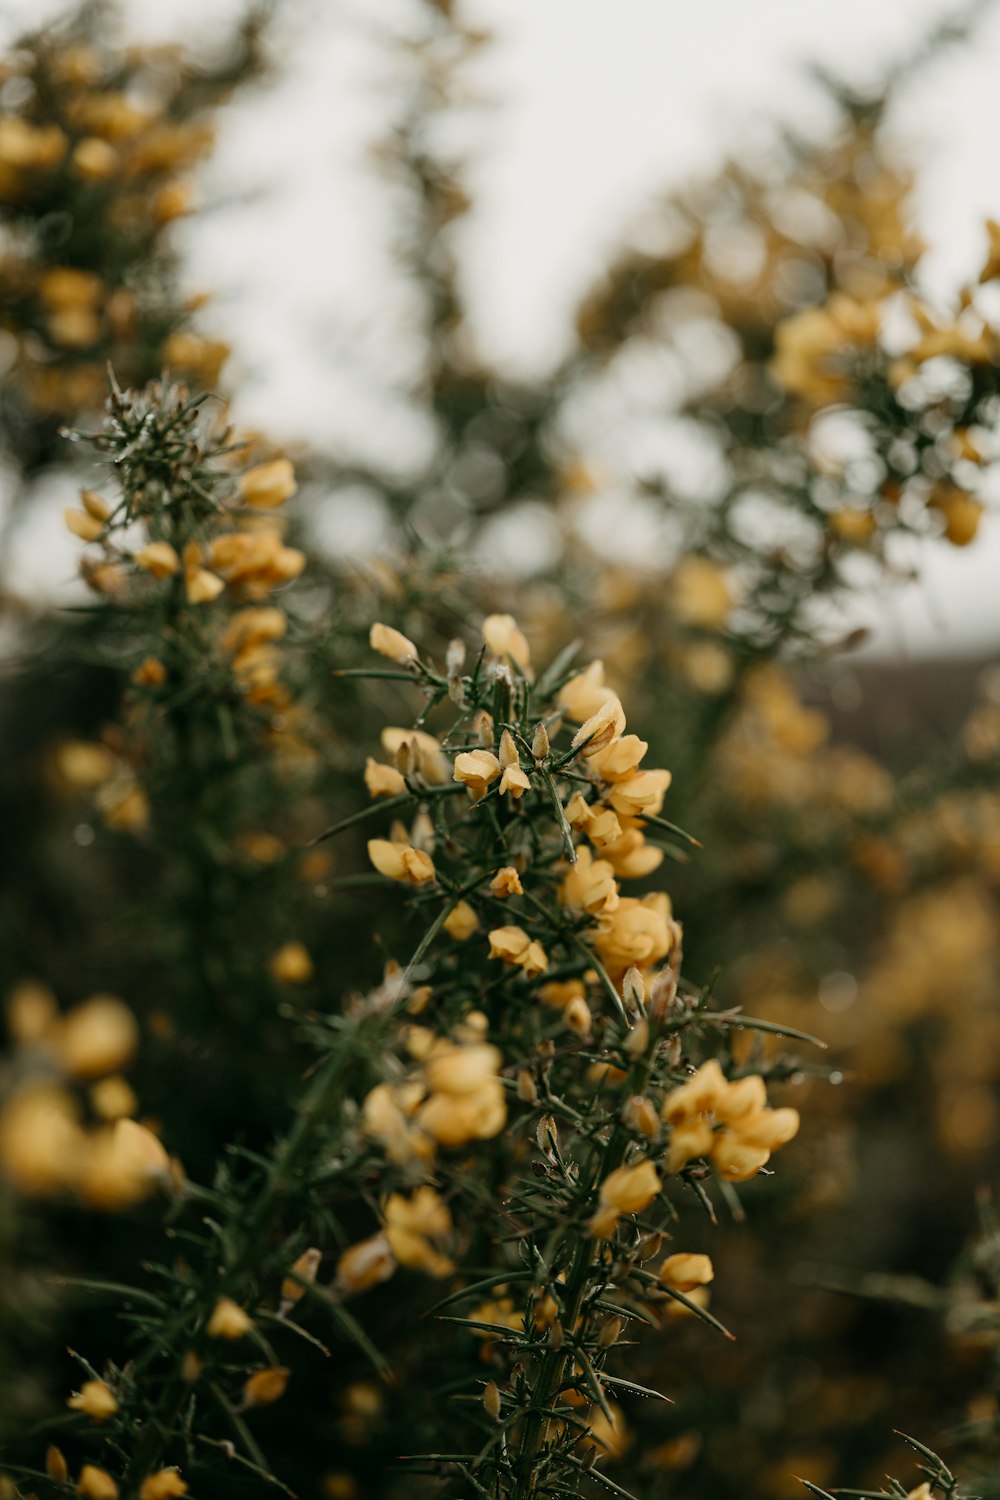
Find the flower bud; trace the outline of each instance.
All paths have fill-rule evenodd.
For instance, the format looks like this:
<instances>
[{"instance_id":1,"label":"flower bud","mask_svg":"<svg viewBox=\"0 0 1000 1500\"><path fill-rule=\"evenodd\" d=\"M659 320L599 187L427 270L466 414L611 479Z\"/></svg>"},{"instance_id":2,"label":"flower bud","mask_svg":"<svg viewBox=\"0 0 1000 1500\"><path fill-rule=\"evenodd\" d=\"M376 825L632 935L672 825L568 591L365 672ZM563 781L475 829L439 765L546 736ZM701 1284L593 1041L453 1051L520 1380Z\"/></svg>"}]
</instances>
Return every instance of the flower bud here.
<instances>
[{"instance_id":1,"label":"flower bud","mask_svg":"<svg viewBox=\"0 0 1000 1500\"><path fill-rule=\"evenodd\" d=\"M534 732L531 748L532 754L537 764L543 762L550 753L550 738L544 722L539 722Z\"/></svg>"},{"instance_id":2,"label":"flower bud","mask_svg":"<svg viewBox=\"0 0 1000 1500\"><path fill-rule=\"evenodd\" d=\"M206 1332L209 1337L234 1341L244 1336L253 1326L252 1320L242 1307L228 1297L223 1297L218 1300L206 1326Z\"/></svg>"},{"instance_id":3,"label":"flower bud","mask_svg":"<svg viewBox=\"0 0 1000 1500\"><path fill-rule=\"evenodd\" d=\"M377 621L371 627L369 635L369 645L376 652L401 665L406 665L418 659L418 649L410 639L397 630Z\"/></svg>"},{"instance_id":4,"label":"flower bud","mask_svg":"<svg viewBox=\"0 0 1000 1500\"><path fill-rule=\"evenodd\" d=\"M499 1422L501 1415L501 1401L499 1389L495 1381L490 1380L486 1385L483 1392L483 1406L486 1413L491 1420Z\"/></svg>"},{"instance_id":5,"label":"flower bud","mask_svg":"<svg viewBox=\"0 0 1000 1500\"><path fill-rule=\"evenodd\" d=\"M243 1403L248 1407L272 1404L282 1397L287 1387L291 1373L286 1367L271 1367L256 1371L246 1380L243 1391Z\"/></svg>"},{"instance_id":6,"label":"flower bud","mask_svg":"<svg viewBox=\"0 0 1000 1500\"><path fill-rule=\"evenodd\" d=\"M61 1450L54 1445L50 1445L46 1451L45 1464L47 1476L56 1483L63 1484L67 1482L69 1474L68 1464Z\"/></svg>"},{"instance_id":7,"label":"flower bud","mask_svg":"<svg viewBox=\"0 0 1000 1500\"><path fill-rule=\"evenodd\" d=\"M119 1404L111 1388L102 1380L94 1379L84 1383L80 1391L75 1393L68 1399L67 1404L71 1409L80 1411L94 1422L99 1424L108 1420L118 1412Z\"/></svg>"}]
</instances>

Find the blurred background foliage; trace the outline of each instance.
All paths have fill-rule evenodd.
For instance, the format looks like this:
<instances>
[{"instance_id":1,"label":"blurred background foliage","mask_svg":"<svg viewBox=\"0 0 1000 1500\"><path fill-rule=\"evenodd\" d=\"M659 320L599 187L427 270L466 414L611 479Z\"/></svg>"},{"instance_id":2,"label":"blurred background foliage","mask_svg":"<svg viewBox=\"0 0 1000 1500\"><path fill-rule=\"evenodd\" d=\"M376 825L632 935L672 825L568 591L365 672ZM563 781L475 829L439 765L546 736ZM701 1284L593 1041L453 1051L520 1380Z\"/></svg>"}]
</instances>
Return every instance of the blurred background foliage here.
<instances>
[{"instance_id":1,"label":"blurred background foliage","mask_svg":"<svg viewBox=\"0 0 1000 1500\"><path fill-rule=\"evenodd\" d=\"M470 207L467 69L489 41L447 0L421 0L385 44L403 81L373 166L393 207L398 262L419 313L403 392L432 435L418 460L370 463L332 448L296 454L299 483L281 544L309 561L279 598L289 623L279 672L257 662L233 686L192 646L183 725L116 671L142 639L177 629L124 591L113 556L88 552L82 591L63 609L46 608L3 577L0 812L4 834L1 984L11 998L4 1089L53 1070L32 1032L51 992L64 1013L96 993L123 997L142 1039L121 1047L130 1087L196 1180L231 1142L262 1151L281 1127L310 1056L303 1025L407 952L393 904L363 876L362 840L310 841L359 807L360 772L384 722L410 722L405 689L330 675L361 663L371 619L382 618L436 652L482 613L513 609L540 662L579 639L674 779L666 808L699 842L665 850L690 973L729 1005L825 1039L834 1080L795 1075L806 1128L766 1192L748 1193L748 1222L711 1229L718 1315L739 1334L730 1346L696 1323L675 1324L634 1351L635 1380L665 1387L676 1404L626 1403L629 1440L611 1473L639 1493L769 1500L799 1493L795 1473L826 1486L878 1483L907 1462L894 1426L949 1448L984 1495L997 1494L996 1233L987 1211L974 1248L976 1190L995 1184L999 1126L1000 677L988 661L896 670L854 658L849 599L908 578L926 547L973 546L997 457L1000 229L987 227L984 260L950 309L925 302L911 204L915 167L882 130L888 104L937 49L967 41L961 25L922 40L874 96L826 78L840 125L821 142L788 131L766 161L730 161L713 177L654 203L579 305L573 349L544 379L514 381L488 366L474 344L463 303L455 231ZM30 535L32 508L53 484L100 484L100 471L63 434L99 424L110 362L123 388L170 370L196 391L226 392L226 346L213 335L211 302L186 292L171 225L198 209L197 166L211 152L215 116L268 69L266 11L253 10L209 62L176 48L136 48L102 5L90 5L11 51L0 72L0 206L3 212L0 413L8 534ZM10 1163L0 1211L0 1427L8 1442L60 1406L74 1377L62 1349L101 1347L105 1313L58 1283L97 1264L112 1281L152 1253L160 1230L145 1213L117 1216L42 1194ZM386 1392L351 1352L298 1383L294 1410L265 1413L269 1459L300 1495L414 1494L382 1459L421 1439L421 1335L417 1327L403 1392ZM383 517L377 552L350 555L322 517L333 499ZM642 565L615 561L618 535L642 538L650 517L670 519ZM93 1070L62 1061L62 1084L102 1118ZM393 1327L426 1304L410 1284L411 1302L386 1314ZM254 462L281 458L265 434L253 435Z\"/></svg>"}]
</instances>

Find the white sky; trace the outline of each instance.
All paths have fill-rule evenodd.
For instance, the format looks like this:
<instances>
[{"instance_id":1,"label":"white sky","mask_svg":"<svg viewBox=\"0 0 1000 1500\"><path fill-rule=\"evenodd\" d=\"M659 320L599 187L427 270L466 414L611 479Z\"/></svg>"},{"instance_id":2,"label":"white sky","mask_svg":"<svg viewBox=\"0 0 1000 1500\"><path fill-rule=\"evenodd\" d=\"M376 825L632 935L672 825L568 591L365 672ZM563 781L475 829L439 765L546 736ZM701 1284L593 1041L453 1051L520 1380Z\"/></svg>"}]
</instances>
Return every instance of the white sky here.
<instances>
[{"instance_id":1,"label":"white sky","mask_svg":"<svg viewBox=\"0 0 1000 1500\"><path fill-rule=\"evenodd\" d=\"M475 124L477 209L462 231L463 276L482 347L511 369L542 370L559 355L575 298L650 195L715 164L726 151L765 143L773 121L822 126L825 105L801 65L815 58L859 83L915 42L925 24L961 8L939 0L560 0L474 0L472 9L497 35L476 76L496 102ZM292 441L370 430L387 449L406 440L404 417L386 412L376 376L396 351L394 340L408 307L391 285L385 207L362 156L385 121L385 62L372 34L381 17L397 15L404 0L278 0L288 48L282 78L230 111L209 185L248 199L182 230L194 281L217 294L214 322L234 346L239 418ZM899 128L920 153L920 225L932 248L925 270L942 294L979 268L985 215L1000 215L1000 5L968 48L955 48L924 73L898 112ZM869 612L882 650L951 651L971 642L991 648L1000 642L1000 519L993 519L981 544L962 552L933 548L922 584L888 606L872 601ZM235 8L229 0L126 0L124 9L140 34L178 36L218 23ZM48 0L0 0L0 28L57 11ZM373 379L358 378L357 357L369 362Z\"/></svg>"}]
</instances>

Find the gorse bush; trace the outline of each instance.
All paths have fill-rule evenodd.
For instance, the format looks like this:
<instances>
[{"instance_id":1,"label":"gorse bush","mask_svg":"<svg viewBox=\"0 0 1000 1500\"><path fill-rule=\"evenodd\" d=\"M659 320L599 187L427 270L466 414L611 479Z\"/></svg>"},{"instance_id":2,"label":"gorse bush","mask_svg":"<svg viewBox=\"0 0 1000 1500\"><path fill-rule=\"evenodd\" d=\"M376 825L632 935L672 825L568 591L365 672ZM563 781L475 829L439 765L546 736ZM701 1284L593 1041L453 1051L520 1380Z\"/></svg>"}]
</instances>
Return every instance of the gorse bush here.
<instances>
[{"instance_id":1,"label":"gorse bush","mask_svg":"<svg viewBox=\"0 0 1000 1500\"><path fill-rule=\"evenodd\" d=\"M0 188L5 214L3 440L27 529L57 465L80 481L64 522L80 544L81 592L69 608L41 612L4 579L10 646L0 700L10 750L0 789L13 855L3 880L8 1049L1 1077L0 1494L156 1500L175 1495L484 1496L499 1500L602 1494L736 1497L843 1493L963 1500L995 1493L996 1407L984 1363L995 1349L995 1227L984 1209L982 1240L951 1290L937 1293L999 1133L996 991L1000 714L989 677L950 749L911 743L884 763L831 728L828 683L857 634L853 600L910 572L918 547L975 541L995 447L998 336L988 313L996 250L947 315L922 295L906 168L882 130L894 93L953 36L946 27L871 100L836 87L841 132L820 145L790 138L765 166L744 162L662 204L580 304L574 346L545 381L507 381L473 350L450 229L470 205L461 163L433 147L484 39L450 5L414 4L395 46L409 87L379 155L400 212L399 266L424 310L414 381L385 394L420 410L432 439L412 461L322 450L293 459L266 435L240 433L217 386L224 354L184 295L168 225L194 201L186 174L211 147L210 116L264 65L265 18L253 14L209 68L174 51L123 49L99 8L22 42L4 75ZM316 526L328 497L347 494L384 518L380 556L345 557ZM606 555L653 516L657 542L639 562ZM892 1299L945 1314L942 1327L892 1321ZM699 446L700 480L670 468L679 433ZM873 1489L910 1460L921 1477Z\"/></svg>"}]
</instances>

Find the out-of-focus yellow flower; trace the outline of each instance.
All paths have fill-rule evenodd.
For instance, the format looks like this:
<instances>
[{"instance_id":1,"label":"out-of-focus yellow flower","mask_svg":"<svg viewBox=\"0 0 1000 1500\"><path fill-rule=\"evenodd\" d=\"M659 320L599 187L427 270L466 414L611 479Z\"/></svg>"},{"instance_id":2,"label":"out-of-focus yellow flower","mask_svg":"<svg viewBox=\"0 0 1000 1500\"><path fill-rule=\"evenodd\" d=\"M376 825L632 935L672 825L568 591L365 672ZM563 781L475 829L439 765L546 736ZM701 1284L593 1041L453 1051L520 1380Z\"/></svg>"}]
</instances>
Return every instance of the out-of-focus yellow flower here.
<instances>
[{"instance_id":1,"label":"out-of-focus yellow flower","mask_svg":"<svg viewBox=\"0 0 1000 1500\"><path fill-rule=\"evenodd\" d=\"M110 1387L104 1380L93 1379L84 1383L79 1391L72 1394L67 1401L67 1406L82 1413L94 1422L99 1424L108 1420L119 1411L119 1403Z\"/></svg>"},{"instance_id":2,"label":"out-of-focus yellow flower","mask_svg":"<svg viewBox=\"0 0 1000 1500\"><path fill-rule=\"evenodd\" d=\"M118 1500L119 1490L117 1483L108 1472L92 1464L84 1464L81 1469L77 1485L77 1491L86 1500Z\"/></svg>"},{"instance_id":3,"label":"out-of-focus yellow flower","mask_svg":"<svg viewBox=\"0 0 1000 1500\"><path fill-rule=\"evenodd\" d=\"M269 966L272 977L280 984L305 984L313 976L313 965L311 957L305 946L300 941L290 941L282 946L273 956Z\"/></svg>"},{"instance_id":4,"label":"out-of-focus yellow flower","mask_svg":"<svg viewBox=\"0 0 1000 1500\"><path fill-rule=\"evenodd\" d=\"M835 510L828 515L828 523L831 530L839 539L852 545L861 546L867 545L875 534L877 527L875 518L871 512L851 507Z\"/></svg>"},{"instance_id":5,"label":"out-of-focus yellow flower","mask_svg":"<svg viewBox=\"0 0 1000 1500\"><path fill-rule=\"evenodd\" d=\"M104 523L82 510L66 509L64 513L64 521L67 528L73 535L86 542L93 542L99 539L104 529Z\"/></svg>"},{"instance_id":6,"label":"out-of-focus yellow flower","mask_svg":"<svg viewBox=\"0 0 1000 1500\"><path fill-rule=\"evenodd\" d=\"M54 754L55 770L60 779L75 790L92 790L105 782L114 774L116 763L114 755L104 745L85 741L68 741L58 746Z\"/></svg>"},{"instance_id":7,"label":"out-of-focus yellow flower","mask_svg":"<svg viewBox=\"0 0 1000 1500\"><path fill-rule=\"evenodd\" d=\"M21 1046L35 1046L51 1038L58 1026L59 1014L55 996L48 987L32 980L24 980L17 984L11 992L7 1002L7 1026L11 1039Z\"/></svg>"},{"instance_id":8,"label":"out-of-focus yellow flower","mask_svg":"<svg viewBox=\"0 0 1000 1500\"><path fill-rule=\"evenodd\" d=\"M604 684L604 666L602 661L596 660L583 671L567 681L559 691L557 701L568 717L575 722L580 723L591 718L603 707L616 698L613 690Z\"/></svg>"},{"instance_id":9,"label":"out-of-focus yellow flower","mask_svg":"<svg viewBox=\"0 0 1000 1500\"><path fill-rule=\"evenodd\" d=\"M142 1482L139 1492L139 1500L173 1500L188 1493L188 1486L177 1468L165 1468L149 1476Z\"/></svg>"},{"instance_id":10,"label":"out-of-focus yellow flower","mask_svg":"<svg viewBox=\"0 0 1000 1500\"><path fill-rule=\"evenodd\" d=\"M465 941L479 929L479 920L474 910L468 902L462 900L450 911L444 922L444 929L452 937L459 941Z\"/></svg>"},{"instance_id":11,"label":"out-of-focus yellow flower","mask_svg":"<svg viewBox=\"0 0 1000 1500\"><path fill-rule=\"evenodd\" d=\"M224 580L203 566L204 551L200 544L193 540L185 546L183 560L185 591L188 602L195 605L211 602L221 594L225 586Z\"/></svg>"},{"instance_id":12,"label":"out-of-focus yellow flower","mask_svg":"<svg viewBox=\"0 0 1000 1500\"><path fill-rule=\"evenodd\" d=\"M285 457L252 468L241 475L238 484L241 497L245 504L255 508L271 509L281 506L296 493L297 487L292 463Z\"/></svg>"},{"instance_id":13,"label":"out-of-focus yellow flower","mask_svg":"<svg viewBox=\"0 0 1000 1500\"><path fill-rule=\"evenodd\" d=\"M67 137L57 125L35 127L15 114L8 114L0 118L0 168L28 171L35 169L51 170L63 160L68 146Z\"/></svg>"},{"instance_id":14,"label":"out-of-focus yellow flower","mask_svg":"<svg viewBox=\"0 0 1000 1500\"><path fill-rule=\"evenodd\" d=\"M53 1085L32 1084L12 1095L0 1110L0 1167L18 1190L31 1195L49 1196L62 1190L75 1175L86 1142L72 1098Z\"/></svg>"},{"instance_id":15,"label":"out-of-focus yellow flower","mask_svg":"<svg viewBox=\"0 0 1000 1500\"><path fill-rule=\"evenodd\" d=\"M734 602L734 597L725 571L710 559L696 555L690 555L681 559L667 584L666 595L667 606L674 618L684 625L704 629L715 630L722 626Z\"/></svg>"},{"instance_id":16,"label":"out-of-focus yellow flower","mask_svg":"<svg viewBox=\"0 0 1000 1500\"><path fill-rule=\"evenodd\" d=\"M217 1302L206 1325L206 1333L211 1338L235 1341L246 1335L253 1326L253 1321L246 1311L233 1300L227 1297L221 1297Z\"/></svg>"},{"instance_id":17,"label":"out-of-focus yellow flower","mask_svg":"<svg viewBox=\"0 0 1000 1500\"><path fill-rule=\"evenodd\" d=\"M283 611L274 606L247 607L238 611L231 616L220 638L220 647L226 652L239 653L262 644L281 640L287 632L287 617Z\"/></svg>"},{"instance_id":18,"label":"out-of-focus yellow flower","mask_svg":"<svg viewBox=\"0 0 1000 1500\"><path fill-rule=\"evenodd\" d=\"M243 1404L248 1407L273 1404L285 1394L290 1378L290 1371L284 1367L269 1367L253 1372L246 1381L243 1390Z\"/></svg>"},{"instance_id":19,"label":"out-of-focus yellow flower","mask_svg":"<svg viewBox=\"0 0 1000 1500\"><path fill-rule=\"evenodd\" d=\"M453 779L466 787L472 800L478 801L485 795L490 785L501 773L501 762L491 751L479 749L458 754L454 762Z\"/></svg>"},{"instance_id":20,"label":"out-of-focus yellow flower","mask_svg":"<svg viewBox=\"0 0 1000 1500\"><path fill-rule=\"evenodd\" d=\"M127 1064L135 1052L139 1038L138 1025L130 1009L116 997L101 995L92 998L73 1008L63 1019L58 1038L60 1060L67 1073L76 1078L89 1079L118 1071Z\"/></svg>"},{"instance_id":21,"label":"out-of-focus yellow flower","mask_svg":"<svg viewBox=\"0 0 1000 1500\"><path fill-rule=\"evenodd\" d=\"M418 1110L417 1121L422 1130L441 1145L456 1146L472 1140L490 1139L499 1133L506 1120L506 1102L503 1087L497 1075L502 1059L498 1049L484 1043L462 1046L440 1041L424 1063L425 1082L430 1096Z\"/></svg>"},{"instance_id":22,"label":"out-of-focus yellow flower","mask_svg":"<svg viewBox=\"0 0 1000 1500\"><path fill-rule=\"evenodd\" d=\"M47 1476L57 1484L65 1484L69 1477L69 1469L67 1461L61 1450L54 1445L49 1445L46 1451L45 1464Z\"/></svg>"},{"instance_id":23,"label":"out-of-focus yellow flower","mask_svg":"<svg viewBox=\"0 0 1000 1500\"><path fill-rule=\"evenodd\" d=\"M382 1209L386 1235L396 1261L402 1266L423 1271L434 1277L448 1276L454 1268L453 1263L436 1248L434 1242L446 1239L452 1228L451 1216L446 1204L431 1186L418 1187L410 1198L398 1193L390 1195Z\"/></svg>"},{"instance_id":24,"label":"out-of-focus yellow flower","mask_svg":"<svg viewBox=\"0 0 1000 1500\"><path fill-rule=\"evenodd\" d=\"M169 1177L171 1162L162 1144L150 1129L128 1118L121 1118L113 1126L99 1129L88 1140L80 1171L73 1184L80 1197L91 1206L110 1211L130 1207L146 1198Z\"/></svg>"},{"instance_id":25,"label":"out-of-focus yellow flower","mask_svg":"<svg viewBox=\"0 0 1000 1500\"><path fill-rule=\"evenodd\" d=\"M396 1264L388 1239L382 1231L346 1249L338 1261L334 1286L340 1295L357 1295L388 1279L394 1272Z\"/></svg>"},{"instance_id":26,"label":"out-of-focus yellow flower","mask_svg":"<svg viewBox=\"0 0 1000 1500\"><path fill-rule=\"evenodd\" d=\"M377 621L370 627L369 642L372 649L393 661L403 665L417 660L419 654L416 645L400 631Z\"/></svg>"},{"instance_id":27,"label":"out-of-focus yellow flower","mask_svg":"<svg viewBox=\"0 0 1000 1500\"><path fill-rule=\"evenodd\" d=\"M137 686L159 686L166 682L168 674L164 663L154 656L148 654L131 675L131 681Z\"/></svg>"},{"instance_id":28,"label":"out-of-focus yellow flower","mask_svg":"<svg viewBox=\"0 0 1000 1500\"><path fill-rule=\"evenodd\" d=\"M520 926L512 925L494 929L489 934L490 949L489 958L498 958L507 963L522 968L527 977L533 977L545 971L549 964L543 947L537 940L533 940Z\"/></svg>"},{"instance_id":29,"label":"out-of-focus yellow flower","mask_svg":"<svg viewBox=\"0 0 1000 1500\"><path fill-rule=\"evenodd\" d=\"M127 1080L119 1076L112 1076L99 1080L90 1088L89 1097L93 1110L102 1120L112 1123L120 1119L134 1115L138 1111L139 1103L135 1092Z\"/></svg>"},{"instance_id":30,"label":"out-of-focus yellow flower","mask_svg":"<svg viewBox=\"0 0 1000 1500\"><path fill-rule=\"evenodd\" d=\"M391 879L416 885L427 883L435 878L435 868L430 855L407 844L383 839L368 840L367 848L370 861L377 871Z\"/></svg>"},{"instance_id":31,"label":"out-of-focus yellow flower","mask_svg":"<svg viewBox=\"0 0 1000 1500\"><path fill-rule=\"evenodd\" d=\"M322 1257L321 1250L311 1247L301 1253L291 1267L289 1275L283 1279L281 1287L281 1314L285 1314L305 1296L306 1286L314 1285Z\"/></svg>"},{"instance_id":32,"label":"out-of-focus yellow flower","mask_svg":"<svg viewBox=\"0 0 1000 1500\"><path fill-rule=\"evenodd\" d=\"M157 578L163 578L175 574L181 568L181 560L173 546L164 540L147 544L135 554L134 560L137 565Z\"/></svg>"},{"instance_id":33,"label":"out-of-focus yellow flower","mask_svg":"<svg viewBox=\"0 0 1000 1500\"><path fill-rule=\"evenodd\" d=\"M111 144L97 137L92 136L83 138L75 146L72 155L72 165L78 175L88 181L100 181L112 176L118 169L120 162L119 154Z\"/></svg>"},{"instance_id":34,"label":"out-of-focus yellow flower","mask_svg":"<svg viewBox=\"0 0 1000 1500\"><path fill-rule=\"evenodd\" d=\"M650 1205L659 1193L662 1185L655 1165L646 1158L632 1164L614 1169L602 1183L599 1190L599 1207L590 1224L590 1232L594 1238L608 1238L622 1214L638 1214Z\"/></svg>"},{"instance_id":35,"label":"out-of-focus yellow flower","mask_svg":"<svg viewBox=\"0 0 1000 1500\"><path fill-rule=\"evenodd\" d=\"M411 747L414 766L430 785L441 785L448 781L451 771L451 766L439 743L432 735L420 730L387 727L382 730L381 739L383 747L388 754L397 757L407 746Z\"/></svg>"},{"instance_id":36,"label":"out-of-focus yellow flower","mask_svg":"<svg viewBox=\"0 0 1000 1500\"><path fill-rule=\"evenodd\" d=\"M939 512L944 521L944 536L955 546L968 546L976 537L984 510L982 503L966 493L952 486L941 485L935 488L928 502L930 506Z\"/></svg>"},{"instance_id":37,"label":"out-of-focus yellow flower","mask_svg":"<svg viewBox=\"0 0 1000 1500\"><path fill-rule=\"evenodd\" d=\"M526 675L530 675L530 648L526 638L511 615L507 614L491 614L484 620L482 630L483 638L489 650L495 655L508 657Z\"/></svg>"}]
</instances>

